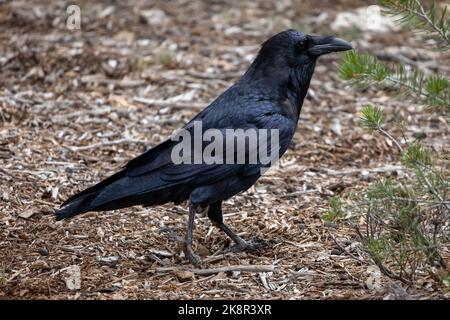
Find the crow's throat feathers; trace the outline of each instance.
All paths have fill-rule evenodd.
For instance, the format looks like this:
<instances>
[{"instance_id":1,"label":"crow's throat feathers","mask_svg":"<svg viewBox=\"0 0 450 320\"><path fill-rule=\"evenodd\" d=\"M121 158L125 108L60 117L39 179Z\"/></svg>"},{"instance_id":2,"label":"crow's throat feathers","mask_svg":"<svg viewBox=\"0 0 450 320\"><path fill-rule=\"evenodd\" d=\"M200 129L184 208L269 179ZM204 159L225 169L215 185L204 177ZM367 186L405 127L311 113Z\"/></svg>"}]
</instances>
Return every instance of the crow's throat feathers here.
<instances>
[{"instance_id":1,"label":"crow's throat feathers","mask_svg":"<svg viewBox=\"0 0 450 320\"><path fill-rule=\"evenodd\" d=\"M303 65L299 68L291 69L288 84L286 88L286 97L289 101L295 108L297 113L297 117L298 119L303 103L304 99L308 91L311 79L313 75L315 66L315 61L314 61L307 64Z\"/></svg>"}]
</instances>

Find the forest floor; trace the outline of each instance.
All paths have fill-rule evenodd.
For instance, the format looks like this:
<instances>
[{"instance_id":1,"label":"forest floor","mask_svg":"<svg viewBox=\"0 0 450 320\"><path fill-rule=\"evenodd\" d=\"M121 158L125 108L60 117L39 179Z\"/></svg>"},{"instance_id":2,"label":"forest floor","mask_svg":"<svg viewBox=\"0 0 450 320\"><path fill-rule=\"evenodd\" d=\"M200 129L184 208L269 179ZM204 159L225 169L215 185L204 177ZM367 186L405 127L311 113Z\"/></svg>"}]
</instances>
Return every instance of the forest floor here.
<instances>
[{"instance_id":1,"label":"forest floor","mask_svg":"<svg viewBox=\"0 0 450 320\"><path fill-rule=\"evenodd\" d=\"M367 285L373 274L373 264L352 230L324 223L321 217L328 210L330 198L336 194L347 195L362 190L380 177L403 174L397 153L389 141L369 134L359 126L360 108L368 102L384 107L387 124L398 137L401 133L394 126L395 119L409 114L406 135L423 137L423 142L438 151L448 147L449 127L445 118L423 112L424 107L407 97L393 98L373 87L363 91L350 88L338 76L340 55L328 55L320 58L292 145L277 167L269 170L251 190L227 200L224 210L226 221L245 238L260 237L276 243L268 250L251 253L224 253L231 242L204 217L196 218L194 245L206 263L201 266L211 274L190 273L191 266L182 257L180 244L173 238L184 236L187 219L187 204L148 208L136 207L109 212L87 213L66 221L56 222L52 214L66 198L117 171L130 159L163 140L226 89L245 71L263 41L276 32L292 27L309 33L336 34L352 42L357 50L368 51L386 60L406 59L428 70L448 69L449 57L424 48L422 36L408 31L368 32L353 28L337 31L330 28L338 13L366 6L365 1L189 1L77 1L81 6L81 30L68 30L65 23L68 1L34 1L18 0L0 5L0 299L250 299L375 299L409 297L424 299L448 298L440 283L428 275L422 274L414 286L406 287L381 275L379 287ZM232 271L238 265L266 266L261 272ZM211 269L225 267L225 272Z\"/></svg>"}]
</instances>

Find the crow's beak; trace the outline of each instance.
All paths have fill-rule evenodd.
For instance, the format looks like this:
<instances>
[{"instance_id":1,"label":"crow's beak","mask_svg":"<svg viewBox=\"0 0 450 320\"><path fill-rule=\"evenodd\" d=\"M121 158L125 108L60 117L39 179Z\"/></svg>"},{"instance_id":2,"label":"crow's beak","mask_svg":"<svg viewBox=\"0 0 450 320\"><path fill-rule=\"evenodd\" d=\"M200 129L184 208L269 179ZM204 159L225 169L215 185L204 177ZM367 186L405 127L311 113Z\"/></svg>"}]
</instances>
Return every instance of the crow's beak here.
<instances>
[{"instance_id":1,"label":"crow's beak","mask_svg":"<svg viewBox=\"0 0 450 320\"><path fill-rule=\"evenodd\" d=\"M329 53L334 52L344 51L351 50L352 48L351 44L344 40L336 37L328 36L309 36L311 40L311 45L308 51L309 55L318 56Z\"/></svg>"}]
</instances>

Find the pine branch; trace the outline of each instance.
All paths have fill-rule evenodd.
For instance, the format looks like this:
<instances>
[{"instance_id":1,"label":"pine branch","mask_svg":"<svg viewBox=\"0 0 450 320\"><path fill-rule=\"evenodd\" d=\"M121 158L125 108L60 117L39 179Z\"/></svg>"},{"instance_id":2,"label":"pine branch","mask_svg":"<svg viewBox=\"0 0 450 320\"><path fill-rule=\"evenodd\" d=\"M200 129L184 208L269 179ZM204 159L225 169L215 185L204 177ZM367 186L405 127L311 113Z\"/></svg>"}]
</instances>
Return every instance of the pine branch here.
<instances>
[{"instance_id":1,"label":"pine branch","mask_svg":"<svg viewBox=\"0 0 450 320\"><path fill-rule=\"evenodd\" d=\"M450 113L450 90L449 81L440 75L436 75L426 76L418 70L408 71L406 67L401 64L389 67L381 62L376 58L367 54L361 54L351 51L344 55L340 70L340 76L345 80L349 80L352 85L367 87L374 84L383 85L387 82L400 87L407 92L418 96L431 106L438 107L445 107Z\"/></svg>"},{"instance_id":2,"label":"pine branch","mask_svg":"<svg viewBox=\"0 0 450 320\"><path fill-rule=\"evenodd\" d=\"M444 167L442 172L436 165L431 151L417 142L411 143L404 137L404 145L384 127L382 109L367 104L362 110L361 125L388 138L400 150L402 165L414 173L415 178L408 181L401 180L397 183L388 178L382 180L370 186L368 190L349 203L343 203L337 196L330 199L330 210L322 218L338 222L342 221L355 228L368 252L381 271L390 277L410 284L414 282L417 271L424 268L428 269L438 261L442 266L443 259L439 252L442 247L441 241L446 239L448 215L450 211L450 202L447 195L448 187L448 172ZM448 79L438 74L427 75L413 67L412 63L400 64L386 64L371 55L349 52L344 56L340 72L341 78L349 80L352 85L367 87L373 84L406 92L434 107L443 107L448 110L450 122L450 88ZM446 15L445 7L438 18L434 2L426 10L420 0L384 0L379 3L385 5L392 15L400 16L400 21L411 24L412 28L427 31L446 48L450 48L449 24ZM365 231L360 230L359 224L354 224L355 219L364 224Z\"/></svg>"},{"instance_id":3,"label":"pine branch","mask_svg":"<svg viewBox=\"0 0 450 320\"><path fill-rule=\"evenodd\" d=\"M403 152L403 149L398 141L390 134L384 129L380 126L378 129L379 132L384 135L392 141L396 146L398 148L400 152Z\"/></svg>"},{"instance_id":4,"label":"pine branch","mask_svg":"<svg viewBox=\"0 0 450 320\"><path fill-rule=\"evenodd\" d=\"M370 104L363 107L362 112L362 125L367 128L373 131L377 131L392 141L403 155L402 156L402 162L406 165L415 169L415 173L435 198L441 202L450 211L450 206L441 195L427 176L428 167L432 164L429 153L422 146L414 144L409 145L406 150L402 147L399 141L383 128L382 123L383 118L381 108L375 108Z\"/></svg>"},{"instance_id":5,"label":"pine branch","mask_svg":"<svg viewBox=\"0 0 450 320\"><path fill-rule=\"evenodd\" d=\"M375 108L369 104L363 107L362 112L361 123L362 121L362 126L372 131L377 131L384 135L396 145L400 152L403 152L403 149L398 140L394 138L391 134L382 127L382 122L383 118L382 116L382 112L380 108Z\"/></svg>"},{"instance_id":6,"label":"pine branch","mask_svg":"<svg viewBox=\"0 0 450 320\"><path fill-rule=\"evenodd\" d=\"M365 201L360 201L355 204L355 206L365 205L367 204L371 204L375 202L379 202L384 203L388 201L394 201L410 203L423 203L431 205L450 205L450 201L439 200L439 201L424 199L409 198L399 197L385 197L387 198L372 199Z\"/></svg>"},{"instance_id":7,"label":"pine branch","mask_svg":"<svg viewBox=\"0 0 450 320\"><path fill-rule=\"evenodd\" d=\"M433 0L432 6L429 12L427 13L419 0L415 0L416 4L420 11L421 12L412 12L416 14L426 22L430 28L436 32L449 46L450 44L450 39L448 29L448 21L445 20L446 12L446 7L444 8L439 25L434 19L435 15L434 10L435 4Z\"/></svg>"},{"instance_id":8,"label":"pine branch","mask_svg":"<svg viewBox=\"0 0 450 320\"><path fill-rule=\"evenodd\" d=\"M432 33L432 37L439 42L444 49L450 49L450 31L449 22L446 15L447 11L447 7L444 7L438 19L437 17L436 6L433 0L428 11L424 7L421 1L417 0L380 0L379 4L385 7L388 14L400 17L400 22L410 24L417 29L418 29Z\"/></svg>"}]
</instances>

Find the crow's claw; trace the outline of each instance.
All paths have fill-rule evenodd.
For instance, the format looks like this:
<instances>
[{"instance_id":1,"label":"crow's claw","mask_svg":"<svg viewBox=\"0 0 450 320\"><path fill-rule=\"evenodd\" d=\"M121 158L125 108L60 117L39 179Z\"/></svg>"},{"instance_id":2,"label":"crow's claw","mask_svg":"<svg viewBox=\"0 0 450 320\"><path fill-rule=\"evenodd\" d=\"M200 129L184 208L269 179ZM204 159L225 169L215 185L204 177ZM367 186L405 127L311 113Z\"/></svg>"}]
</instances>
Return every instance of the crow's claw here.
<instances>
[{"instance_id":1,"label":"crow's claw","mask_svg":"<svg viewBox=\"0 0 450 320\"><path fill-rule=\"evenodd\" d=\"M254 237L252 240L248 241L243 240L238 243L234 245L230 248L230 251L234 252L253 251L268 248L274 245L276 243L272 240L266 240Z\"/></svg>"},{"instance_id":2,"label":"crow's claw","mask_svg":"<svg viewBox=\"0 0 450 320\"><path fill-rule=\"evenodd\" d=\"M202 264L202 260L201 259L192 249L193 248L186 247L184 251L186 257L189 261L190 263L196 267L198 267Z\"/></svg>"}]
</instances>

